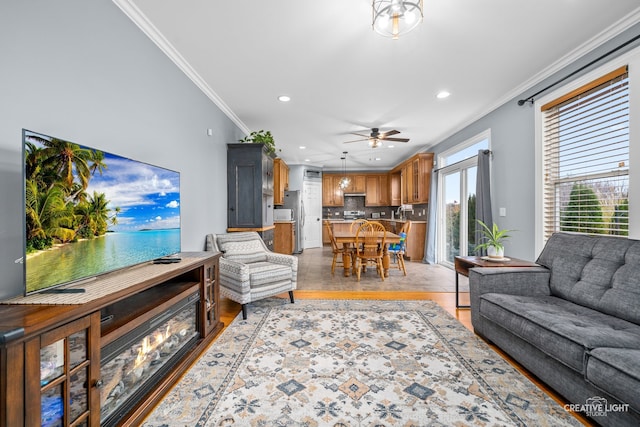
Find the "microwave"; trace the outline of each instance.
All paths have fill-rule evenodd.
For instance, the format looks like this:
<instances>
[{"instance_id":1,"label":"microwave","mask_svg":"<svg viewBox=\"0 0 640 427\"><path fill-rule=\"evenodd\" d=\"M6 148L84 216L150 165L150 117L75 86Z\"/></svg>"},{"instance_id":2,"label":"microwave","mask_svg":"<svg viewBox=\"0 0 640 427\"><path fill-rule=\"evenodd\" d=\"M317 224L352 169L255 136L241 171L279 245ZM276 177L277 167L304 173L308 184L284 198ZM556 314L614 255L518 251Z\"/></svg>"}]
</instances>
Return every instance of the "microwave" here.
<instances>
[{"instance_id":1,"label":"microwave","mask_svg":"<svg viewBox=\"0 0 640 427\"><path fill-rule=\"evenodd\" d=\"M273 213L274 215L274 221L292 221L293 219L293 210L291 209L274 209Z\"/></svg>"}]
</instances>

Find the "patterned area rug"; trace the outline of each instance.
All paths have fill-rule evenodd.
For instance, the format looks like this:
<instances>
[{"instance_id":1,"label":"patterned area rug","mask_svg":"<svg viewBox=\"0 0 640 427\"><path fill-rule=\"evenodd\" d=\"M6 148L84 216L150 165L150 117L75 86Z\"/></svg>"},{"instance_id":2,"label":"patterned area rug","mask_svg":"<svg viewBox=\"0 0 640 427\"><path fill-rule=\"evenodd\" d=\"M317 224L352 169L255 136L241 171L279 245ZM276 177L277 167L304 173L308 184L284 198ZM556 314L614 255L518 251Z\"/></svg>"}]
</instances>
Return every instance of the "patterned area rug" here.
<instances>
[{"instance_id":1,"label":"patterned area rug","mask_svg":"<svg viewBox=\"0 0 640 427\"><path fill-rule=\"evenodd\" d=\"M483 342L432 301L299 300L293 305L282 299L273 298L249 305L248 320L237 317L145 421L146 426L461 426L550 426L581 425L578 421L506 362Z\"/></svg>"}]
</instances>

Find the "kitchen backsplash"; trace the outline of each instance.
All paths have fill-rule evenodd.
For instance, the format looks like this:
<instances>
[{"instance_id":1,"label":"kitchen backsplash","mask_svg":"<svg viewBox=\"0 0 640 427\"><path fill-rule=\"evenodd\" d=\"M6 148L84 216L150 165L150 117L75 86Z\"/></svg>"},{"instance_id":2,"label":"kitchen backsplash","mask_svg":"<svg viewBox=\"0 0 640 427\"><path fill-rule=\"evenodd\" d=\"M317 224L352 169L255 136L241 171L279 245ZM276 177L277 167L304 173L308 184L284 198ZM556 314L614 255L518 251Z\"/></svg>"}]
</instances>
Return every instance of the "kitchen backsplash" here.
<instances>
[{"instance_id":1,"label":"kitchen backsplash","mask_svg":"<svg viewBox=\"0 0 640 427\"><path fill-rule=\"evenodd\" d=\"M393 211L395 218L399 218L399 212L397 207L365 207L365 196L344 196L344 207L323 207L323 218L342 219L344 211L364 211L367 218L372 218L373 213L380 213L380 219L391 219ZM408 210L403 212L403 218L419 221L423 221L427 220L428 204L417 204L412 206L413 210Z\"/></svg>"}]
</instances>

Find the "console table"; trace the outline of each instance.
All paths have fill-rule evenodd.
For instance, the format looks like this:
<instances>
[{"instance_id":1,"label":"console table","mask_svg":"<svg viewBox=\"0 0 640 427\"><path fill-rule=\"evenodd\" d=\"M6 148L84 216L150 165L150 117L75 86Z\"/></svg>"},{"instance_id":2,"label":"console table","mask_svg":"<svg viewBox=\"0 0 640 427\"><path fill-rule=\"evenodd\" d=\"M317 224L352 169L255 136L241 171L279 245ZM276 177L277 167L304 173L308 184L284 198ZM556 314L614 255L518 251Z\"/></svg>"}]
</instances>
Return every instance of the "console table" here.
<instances>
[{"instance_id":1,"label":"console table","mask_svg":"<svg viewBox=\"0 0 640 427\"><path fill-rule=\"evenodd\" d=\"M146 263L100 276L87 284L71 286L84 288L85 292L77 294L51 295L37 294L0 302L0 427L44 425L49 421L65 426L99 426L101 422L101 393L107 385L102 358L128 336L135 335L143 324L163 321L164 314L174 306L190 306L185 312L190 316L183 322L190 324L193 338L160 374L153 376L148 387L137 395L132 403L104 424L138 425L155 405L214 339L224 326L219 317L219 252L186 252L178 255L182 261L174 264L160 264Z\"/></svg>"},{"instance_id":2,"label":"console table","mask_svg":"<svg viewBox=\"0 0 640 427\"><path fill-rule=\"evenodd\" d=\"M491 261L478 256L456 256L454 260L455 274L455 298L456 308L470 308L470 305L459 305L459 273L468 278L470 268L481 267L536 267L540 265L529 261L508 257L509 261Z\"/></svg>"}]
</instances>

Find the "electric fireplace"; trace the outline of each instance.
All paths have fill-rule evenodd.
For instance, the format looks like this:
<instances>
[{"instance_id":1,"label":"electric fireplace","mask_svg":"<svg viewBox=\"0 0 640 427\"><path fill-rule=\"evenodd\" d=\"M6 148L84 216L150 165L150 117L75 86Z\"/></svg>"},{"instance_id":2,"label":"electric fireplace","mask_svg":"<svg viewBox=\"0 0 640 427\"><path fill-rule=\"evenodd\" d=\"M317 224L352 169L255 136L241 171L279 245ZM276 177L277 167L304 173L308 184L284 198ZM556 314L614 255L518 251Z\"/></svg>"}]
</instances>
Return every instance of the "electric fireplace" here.
<instances>
[{"instance_id":1,"label":"electric fireplace","mask_svg":"<svg viewBox=\"0 0 640 427\"><path fill-rule=\"evenodd\" d=\"M146 393L153 389L156 382L166 374L180 360L183 355L196 345L200 336L197 324L199 293L196 291L149 320L139 325L134 329L101 348L101 359L100 418L102 426L116 425L121 418L127 414ZM103 324L113 320L113 315L106 311L103 315Z\"/></svg>"}]
</instances>

